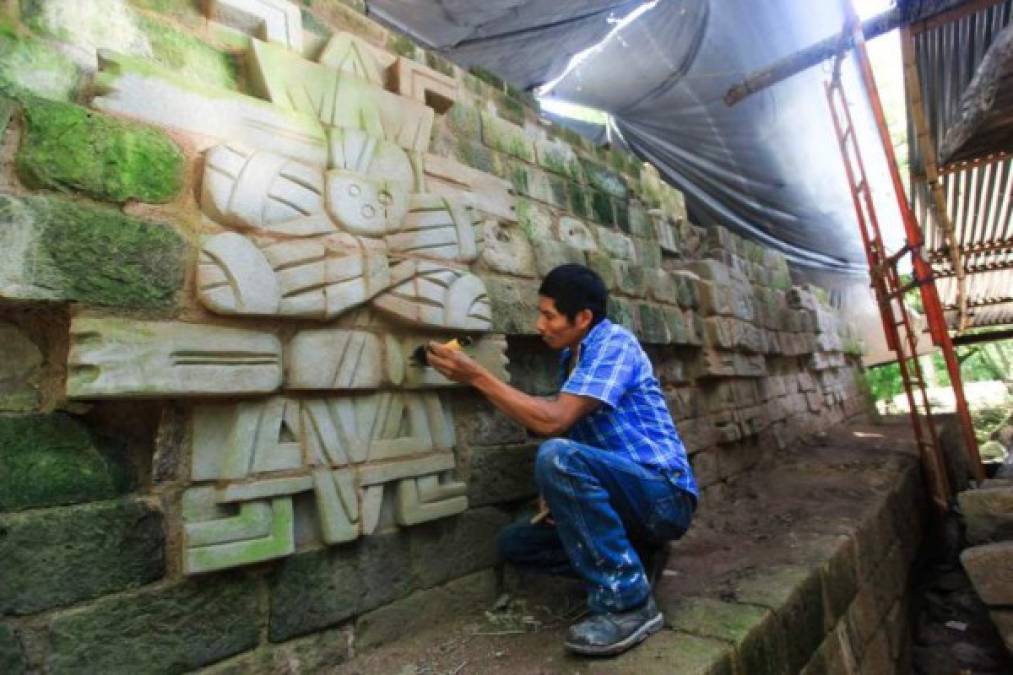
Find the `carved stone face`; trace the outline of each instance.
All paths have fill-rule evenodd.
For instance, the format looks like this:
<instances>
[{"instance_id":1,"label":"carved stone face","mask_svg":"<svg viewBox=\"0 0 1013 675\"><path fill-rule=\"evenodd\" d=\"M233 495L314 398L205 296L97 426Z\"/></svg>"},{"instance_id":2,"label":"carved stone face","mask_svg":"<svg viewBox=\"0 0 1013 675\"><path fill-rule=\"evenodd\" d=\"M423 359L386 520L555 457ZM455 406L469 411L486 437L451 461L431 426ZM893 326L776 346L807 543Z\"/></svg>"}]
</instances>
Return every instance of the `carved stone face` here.
<instances>
[{"instance_id":1,"label":"carved stone face","mask_svg":"<svg viewBox=\"0 0 1013 675\"><path fill-rule=\"evenodd\" d=\"M406 214L408 206L408 196L407 187L399 181L372 179L360 173L342 170L327 171L326 186L326 204L328 212L343 229L354 234L366 236L381 236L401 223Z\"/></svg>"}]
</instances>

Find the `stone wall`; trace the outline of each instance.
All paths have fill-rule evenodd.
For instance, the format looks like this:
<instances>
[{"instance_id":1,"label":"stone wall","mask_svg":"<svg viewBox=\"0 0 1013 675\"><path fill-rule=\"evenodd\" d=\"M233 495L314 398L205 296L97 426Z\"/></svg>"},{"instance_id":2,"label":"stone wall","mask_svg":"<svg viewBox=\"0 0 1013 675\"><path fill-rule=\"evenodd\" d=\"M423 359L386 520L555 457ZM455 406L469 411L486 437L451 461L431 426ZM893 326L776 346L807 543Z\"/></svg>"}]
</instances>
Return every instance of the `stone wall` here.
<instances>
[{"instance_id":1,"label":"stone wall","mask_svg":"<svg viewBox=\"0 0 1013 675\"><path fill-rule=\"evenodd\" d=\"M649 166L543 123L523 97L484 73L469 74L368 20L354 2L259 0L3 0L0 15L0 327L5 347L0 380L0 671L184 672L233 658L265 669L296 660L308 669L397 634L383 620L384 605L425 595L424 606L457 607L495 594L493 535L532 493L531 466L538 440L411 357L417 344L468 334L473 355L526 391L552 394L555 359L532 330L538 277L561 262L584 262L602 274L613 293L609 314L638 334L655 364L707 499L719 496L725 481L757 464L767 451L840 422L865 407L856 383L858 346L818 288L794 287L784 257L718 227L705 230L689 222L681 196Z\"/></svg>"}]
</instances>

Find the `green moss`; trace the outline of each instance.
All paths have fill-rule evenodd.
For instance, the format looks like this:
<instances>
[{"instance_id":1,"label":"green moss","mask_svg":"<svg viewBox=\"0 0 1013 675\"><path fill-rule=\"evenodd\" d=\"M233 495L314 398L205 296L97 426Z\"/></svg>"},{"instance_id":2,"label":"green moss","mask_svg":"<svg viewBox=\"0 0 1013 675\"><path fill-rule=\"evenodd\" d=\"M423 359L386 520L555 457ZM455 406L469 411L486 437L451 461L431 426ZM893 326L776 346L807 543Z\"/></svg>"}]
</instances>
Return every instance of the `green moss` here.
<instances>
[{"instance_id":1,"label":"green moss","mask_svg":"<svg viewBox=\"0 0 1013 675\"><path fill-rule=\"evenodd\" d=\"M185 76L215 87L234 90L238 88L236 66L231 57L202 42L191 35L160 21L141 16L138 23L150 42L154 61L163 65Z\"/></svg>"},{"instance_id":2,"label":"green moss","mask_svg":"<svg viewBox=\"0 0 1013 675\"><path fill-rule=\"evenodd\" d=\"M79 191L103 201L124 202L133 199L149 202L163 202L171 200L182 188L184 160L181 150L159 131L128 123L70 104L31 99L25 106L26 133L17 157L17 166L20 177L30 186Z\"/></svg>"},{"instance_id":3,"label":"green moss","mask_svg":"<svg viewBox=\"0 0 1013 675\"><path fill-rule=\"evenodd\" d=\"M454 66L452 62L430 51L425 51L425 64L429 67L445 75L452 77L454 76Z\"/></svg>"},{"instance_id":4,"label":"green moss","mask_svg":"<svg viewBox=\"0 0 1013 675\"><path fill-rule=\"evenodd\" d=\"M615 223L622 232L629 233L631 232L630 224L628 204L624 199L613 199L615 219Z\"/></svg>"},{"instance_id":5,"label":"green moss","mask_svg":"<svg viewBox=\"0 0 1013 675\"><path fill-rule=\"evenodd\" d=\"M510 121L518 125L523 125L525 118L525 108L522 102L511 96L505 95L501 95L496 97L496 107L498 115L502 118Z\"/></svg>"},{"instance_id":6,"label":"green moss","mask_svg":"<svg viewBox=\"0 0 1013 675\"><path fill-rule=\"evenodd\" d=\"M587 194L584 188L580 185L574 182L569 182L567 186L569 199L569 208L573 214L582 219L591 217L591 212L589 207Z\"/></svg>"},{"instance_id":7,"label":"green moss","mask_svg":"<svg viewBox=\"0 0 1013 675\"><path fill-rule=\"evenodd\" d=\"M407 58L415 60L417 54L417 46L413 41L406 37L392 32L388 38L387 45L388 50Z\"/></svg>"},{"instance_id":8,"label":"green moss","mask_svg":"<svg viewBox=\"0 0 1013 675\"><path fill-rule=\"evenodd\" d=\"M446 112L445 119L447 126L456 136L470 140L478 140L481 136L480 115L478 109L465 103L457 102Z\"/></svg>"},{"instance_id":9,"label":"green moss","mask_svg":"<svg viewBox=\"0 0 1013 675\"><path fill-rule=\"evenodd\" d=\"M467 165L487 173L494 173L495 169L495 165L492 151L482 145L462 139L458 142L455 155L458 160Z\"/></svg>"},{"instance_id":10,"label":"green moss","mask_svg":"<svg viewBox=\"0 0 1013 675\"><path fill-rule=\"evenodd\" d=\"M164 308L172 305L177 292L182 288L187 250L186 242L170 227L133 218L111 209L75 203L61 198L40 196L21 198L0 195L0 227L14 242L23 241L31 242L24 254L24 269L12 271L17 284L36 291L39 297L129 308ZM0 275L11 272L0 267Z\"/></svg>"},{"instance_id":11,"label":"green moss","mask_svg":"<svg viewBox=\"0 0 1013 675\"><path fill-rule=\"evenodd\" d=\"M553 204L565 209L568 205L568 197L566 188L567 184L566 180L558 176L552 175L548 175L548 180L552 196Z\"/></svg>"},{"instance_id":12,"label":"green moss","mask_svg":"<svg viewBox=\"0 0 1013 675\"><path fill-rule=\"evenodd\" d=\"M493 73L481 67L475 66L470 69L469 71L473 76L498 90L504 90L504 82L497 76Z\"/></svg>"},{"instance_id":13,"label":"green moss","mask_svg":"<svg viewBox=\"0 0 1013 675\"><path fill-rule=\"evenodd\" d=\"M130 489L130 475L121 446L96 437L78 421L68 415L58 414L0 417L0 511L12 511L106 499L125 493Z\"/></svg>"},{"instance_id":14,"label":"green moss","mask_svg":"<svg viewBox=\"0 0 1013 675\"><path fill-rule=\"evenodd\" d=\"M11 626L0 625L0 671L8 675L21 675L26 672L27 667L18 634Z\"/></svg>"},{"instance_id":15,"label":"green moss","mask_svg":"<svg viewBox=\"0 0 1013 675\"><path fill-rule=\"evenodd\" d=\"M608 225L613 225L615 220L612 208L612 201L607 194L596 190L590 190L591 198L591 205L592 217L601 224Z\"/></svg>"},{"instance_id":16,"label":"green moss","mask_svg":"<svg viewBox=\"0 0 1013 675\"><path fill-rule=\"evenodd\" d=\"M521 164L511 164L509 171L509 179L513 186L515 191L519 194L525 195L529 195L529 179L526 167Z\"/></svg>"},{"instance_id":17,"label":"green moss","mask_svg":"<svg viewBox=\"0 0 1013 675\"><path fill-rule=\"evenodd\" d=\"M204 21L204 17L197 9L198 5L191 0L128 0L129 4L140 9L153 11L171 16L180 20L189 25Z\"/></svg>"},{"instance_id":18,"label":"green moss","mask_svg":"<svg viewBox=\"0 0 1013 675\"><path fill-rule=\"evenodd\" d=\"M67 101L72 98L77 87L79 79L77 67L68 59L40 41L30 38L19 36L6 32L0 33L0 90L13 95L28 93L48 99Z\"/></svg>"},{"instance_id":19,"label":"green moss","mask_svg":"<svg viewBox=\"0 0 1013 675\"><path fill-rule=\"evenodd\" d=\"M16 104L13 100L0 96L0 140L1 140L12 117L16 107Z\"/></svg>"}]
</instances>

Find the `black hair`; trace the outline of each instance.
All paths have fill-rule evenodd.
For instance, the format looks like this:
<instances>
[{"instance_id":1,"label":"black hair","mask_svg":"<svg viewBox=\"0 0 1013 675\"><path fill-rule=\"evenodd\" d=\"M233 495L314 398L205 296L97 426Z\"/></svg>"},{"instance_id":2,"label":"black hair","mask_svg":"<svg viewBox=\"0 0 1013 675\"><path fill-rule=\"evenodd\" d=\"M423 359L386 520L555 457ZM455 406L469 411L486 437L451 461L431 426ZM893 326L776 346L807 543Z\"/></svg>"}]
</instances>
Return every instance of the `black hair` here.
<instances>
[{"instance_id":1,"label":"black hair","mask_svg":"<svg viewBox=\"0 0 1013 675\"><path fill-rule=\"evenodd\" d=\"M592 326L597 325L606 315L608 291L601 277L594 271L582 265L573 263L557 266L548 273L541 283L538 293L553 300L557 311L566 316L572 324L577 313L587 308L592 314Z\"/></svg>"}]
</instances>

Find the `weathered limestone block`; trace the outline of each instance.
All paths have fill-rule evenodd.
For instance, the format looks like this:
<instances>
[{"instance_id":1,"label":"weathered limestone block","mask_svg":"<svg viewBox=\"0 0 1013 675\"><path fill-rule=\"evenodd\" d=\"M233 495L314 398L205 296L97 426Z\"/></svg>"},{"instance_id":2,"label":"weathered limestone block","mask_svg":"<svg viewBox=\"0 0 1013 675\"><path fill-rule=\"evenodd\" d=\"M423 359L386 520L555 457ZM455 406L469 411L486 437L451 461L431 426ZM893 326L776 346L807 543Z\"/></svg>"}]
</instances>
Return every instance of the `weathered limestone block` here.
<instances>
[{"instance_id":1,"label":"weathered limestone block","mask_svg":"<svg viewBox=\"0 0 1013 675\"><path fill-rule=\"evenodd\" d=\"M96 437L80 422L67 414L0 415L0 512L43 508L113 498L125 493L131 488L131 475L124 449L106 439Z\"/></svg>"},{"instance_id":2,"label":"weathered limestone block","mask_svg":"<svg viewBox=\"0 0 1013 675\"><path fill-rule=\"evenodd\" d=\"M282 45L300 54L303 48L303 34L301 13L298 5L286 0L209 0L205 5L208 17L222 23L239 29L270 42Z\"/></svg>"},{"instance_id":3,"label":"weathered limestone block","mask_svg":"<svg viewBox=\"0 0 1013 675\"><path fill-rule=\"evenodd\" d=\"M510 182L460 163L452 159L430 154L424 155L425 185L428 191L441 196L457 200L489 215L510 222L516 222L518 218L515 196Z\"/></svg>"},{"instance_id":4,"label":"weathered limestone block","mask_svg":"<svg viewBox=\"0 0 1013 675\"><path fill-rule=\"evenodd\" d=\"M538 283L534 280L494 276L486 276L485 280L488 286L493 313L492 330L511 335L536 335L535 322L537 315Z\"/></svg>"},{"instance_id":5,"label":"weathered limestone block","mask_svg":"<svg viewBox=\"0 0 1013 675\"><path fill-rule=\"evenodd\" d=\"M152 44L142 27L140 18L124 0L93 0L87 4L70 0L42 0L25 4L21 9L23 20L38 33L54 37L65 44L64 51L75 61L91 71L95 67L96 51L106 48L114 48L144 58L151 58L153 54Z\"/></svg>"},{"instance_id":6,"label":"weathered limestone block","mask_svg":"<svg viewBox=\"0 0 1013 675\"><path fill-rule=\"evenodd\" d=\"M654 236L657 240L659 245L663 251L671 254L680 255L681 253L675 230L668 216L665 212L658 209L650 209L648 215L653 227Z\"/></svg>"},{"instance_id":7,"label":"weathered limestone block","mask_svg":"<svg viewBox=\"0 0 1013 675\"><path fill-rule=\"evenodd\" d=\"M650 297L660 302L672 305L676 305L678 302L679 288L677 280L671 273L666 270L654 269L645 270L646 281Z\"/></svg>"},{"instance_id":8,"label":"weathered limestone block","mask_svg":"<svg viewBox=\"0 0 1013 675\"><path fill-rule=\"evenodd\" d=\"M403 96L422 102L431 107L438 113L444 113L454 105L459 98L458 83L455 79L412 60L402 57L398 57L396 66L393 70L393 88Z\"/></svg>"},{"instance_id":9,"label":"weathered limestone block","mask_svg":"<svg viewBox=\"0 0 1013 675\"><path fill-rule=\"evenodd\" d=\"M979 596L986 605L1013 605L1013 540L986 544L965 549L961 554L961 561Z\"/></svg>"},{"instance_id":10,"label":"weathered limestone block","mask_svg":"<svg viewBox=\"0 0 1013 675\"><path fill-rule=\"evenodd\" d=\"M135 308L164 308L172 304L182 284L186 250L185 242L169 227L126 216L117 211L75 203L58 197L19 197L0 195L0 297L17 300L76 301L89 304Z\"/></svg>"},{"instance_id":11,"label":"weathered limestone block","mask_svg":"<svg viewBox=\"0 0 1013 675\"><path fill-rule=\"evenodd\" d=\"M308 61L290 51L254 39L252 44L251 79L257 93L281 108L313 116L325 125L360 129L370 135L393 142L405 149L423 151L428 147L434 116L433 109L419 102L399 96L351 73ZM374 58L363 49L357 52L362 59Z\"/></svg>"},{"instance_id":12,"label":"weathered limestone block","mask_svg":"<svg viewBox=\"0 0 1013 675\"><path fill-rule=\"evenodd\" d=\"M612 260L617 290L622 294L637 298L641 298L646 295L647 287L646 270L643 266L623 260Z\"/></svg>"},{"instance_id":13,"label":"weathered limestone block","mask_svg":"<svg viewBox=\"0 0 1013 675\"><path fill-rule=\"evenodd\" d=\"M32 339L16 325L0 320L0 344L4 344L5 358L0 361L0 411L12 411L17 412L34 410L40 401L39 387L44 359L42 352Z\"/></svg>"},{"instance_id":14,"label":"weathered limestone block","mask_svg":"<svg viewBox=\"0 0 1013 675\"><path fill-rule=\"evenodd\" d=\"M222 142L234 142L263 151L270 151L311 165L324 166L327 161L327 140L322 126L316 117L273 105L266 101L227 90L196 84L150 62L109 52L100 52L100 71L94 82L96 97L92 102L93 107L188 134L197 149L206 149Z\"/></svg>"},{"instance_id":15,"label":"weathered limestone block","mask_svg":"<svg viewBox=\"0 0 1013 675\"><path fill-rule=\"evenodd\" d=\"M258 603L258 587L251 579L238 575L224 575L213 580L180 583L116 595L53 618L47 636L52 649L47 662L49 673L66 674L79 671L83 662L97 672L155 672L169 664L180 671L190 671L256 647L259 638ZM209 631L207 626L215 626L217 630Z\"/></svg>"},{"instance_id":16,"label":"weathered limestone block","mask_svg":"<svg viewBox=\"0 0 1013 675\"><path fill-rule=\"evenodd\" d=\"M538 140L535 144L537 163L542 167L552 172L566 176L571 179L580 182L583 178L583 173L581 165L577 156L568 144L553 140Z\"/></svg>"},{"instance_id":17,"label":"weathered limestone block","mask_svg":"<svg viewBox=\"0 0 1013 675\"><path fill-rule=\"evenodd\" d=\"M165 574L165 532L162 513L143 501L122 499L95 502L67 507L29 510L22 513L0 515L0 567L3 571L3 582L0 586L0 615L34 614L157 580Z\"/></svg>"},{"instance_id":18,"label":"weathered limestone block","mask_svg":"<svg viewBox=\"0 0 1013 675\"><path fill-rule=\"evenodd\" d=\"M610 229L601 227L597 229L597 237L602 251L614 258L630 261L636 261L636 252L633 242L628 236Z\"/></svg>"},{"instance_id":19,"label":"weathered limestone block","mask_svg":"<svg viewBox=\"0 0 1013 675\"><path fill-rule=\"evenodd\" d=\"M551 270L560 265L573 263L584 264L586 259L583 251L569 244L549 239L535 239L532 243L534 251L538 276L545 277Z\"/></svg>"},{"instance_id":20,"label":"weathered limestone block","mask_svg":"<svg viewBox=\"0 0 1013 675\"><path fill-rule=\"evenodd\" d=\"M624 200L628 196L629 191L622 177L610 168L594 161L580 157L581 162L588 184L613 197Z\"/></svg>"},{"instance_id":21,"label":"weathered limestone block","mask_svg":"<svg viewBox=\"0 0 1013 675\"><path fill-rule=\"evenodd\" d=\"M519 227L511 227L495 220L487 220L483 225L483 246L481 257L482 263L492 271L522 277L534 277L536 273L534 252L527 238Z\"/></svg>"},{"instance_id":22,"label":"weathered limestone block","mask_svg":"<svg viewBox=\"0 0 1013 675\"><path fill-rule=\"evenodd\" d=\"M71 345L68 361L67 395L73 398L137 397L269 393L279 388L282 379L281 342L274 336L266 332L173 322L145 322L119 318L79 315L71 321Z\"/></svg>"},{"instance_id":23,"label":"weathered limestone block","mask_svg":"<svg viewBox=\"0 0 1013 675\"><path fill-rule=\"evenodd\" d=\"M582 251L589 252L597 250L597 246L590 228L584 223L574 218L567 216L561 216L557 225L559 234L561 241Z\"/></svg>"},{"instance_id":24,"label":"weathered limestone block","mask_svg":"<svg viewBox=\"0 0 1013 675\"><path fill-rule=\"evenodd\" d=\"M28 670L19 633L13 627L2 625L0 629L0 668L4 672L13 675L22 675Z\"/></svg>"},{"instance_id":25,"label":"weathered limestone block","mask_svg":"<svg viewBox=\"0 0 1013 675\"><path fill-rule=\"evenodd\" d=\"M481 112L481 129L482 141L489 147L530 163L535 163L535 151L534 144L525 133L523 128L485 112ZM548 196L547 193L541 196Z\"/></svg>"},{"instance_id":26,"label":"weathered limestone block","mask_svg":"<svg viewBox=\"0 0 1013 675\"><path fill-rule=\"evenodd\" d=\"M373 306L394 318L416 325L472 331L489 331L492 325L490 300L482 280L472 274L430 262L407 260L391 268L392 289L374 298Z\"/></svg>"},{"instance_id":27,"label":"weathered limestone block","mask_svg":"<svg viewBox=\"0 0 1013 675\"><path fill-rule=\"evenodd\" d=\"M155 202L169 202L183 187L183 153L163 132L100 114L72 104L30 99L24 105L25 130L17 156L17 167L20 178L29 186L62 190L73 189L99 200L123 203L132 200Z\"/></svg>"}]
</instances>

